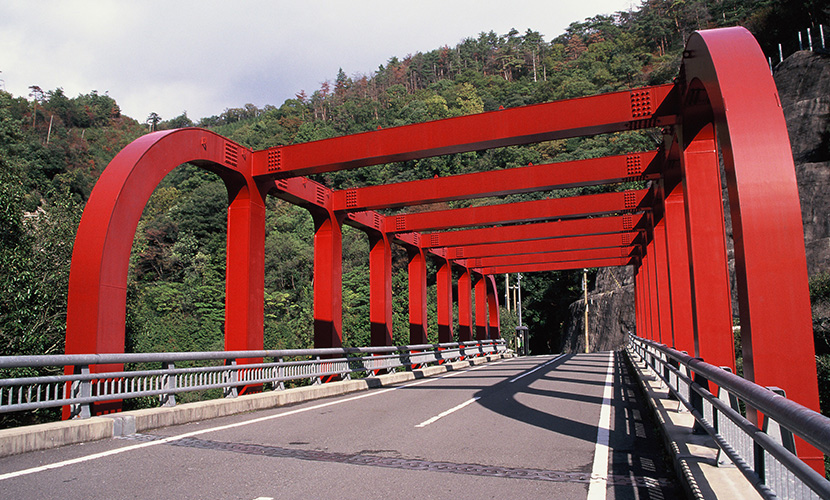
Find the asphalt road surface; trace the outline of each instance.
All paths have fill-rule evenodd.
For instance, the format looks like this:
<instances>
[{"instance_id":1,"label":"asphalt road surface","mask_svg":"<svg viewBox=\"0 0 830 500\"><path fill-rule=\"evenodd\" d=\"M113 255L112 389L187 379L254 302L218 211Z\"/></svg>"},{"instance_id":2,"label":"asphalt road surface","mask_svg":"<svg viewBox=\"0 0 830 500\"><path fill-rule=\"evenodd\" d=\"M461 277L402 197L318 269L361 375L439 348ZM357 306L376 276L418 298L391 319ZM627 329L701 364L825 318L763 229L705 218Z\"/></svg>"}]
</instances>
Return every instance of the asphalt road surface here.
<instances>
[{"instance_id":1,"label":"asphalt road surface","mask_svg":"<svg viewBox=\"0 0 830 500\"><path fill-rule=\"evenodd\" d=\"M118 499L137 498L174 499L373 499L378 498L531 499L670 499L682 497L646 409L627 373L621 353L590 354L512 358L401 385L274 409L156 430L149 433L0 458L0 499L50 498Z\"/></svg>"}]
</instances>

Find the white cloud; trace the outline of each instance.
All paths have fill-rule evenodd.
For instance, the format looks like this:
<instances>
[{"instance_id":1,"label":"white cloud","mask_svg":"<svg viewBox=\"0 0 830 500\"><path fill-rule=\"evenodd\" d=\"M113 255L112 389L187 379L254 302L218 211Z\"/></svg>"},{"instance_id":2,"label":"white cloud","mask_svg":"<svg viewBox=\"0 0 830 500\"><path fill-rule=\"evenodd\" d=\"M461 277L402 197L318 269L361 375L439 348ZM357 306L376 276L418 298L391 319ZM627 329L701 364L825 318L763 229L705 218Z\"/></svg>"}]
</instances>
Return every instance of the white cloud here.
<instances>
[{"instance_id":1,"label":"white cloud","mask_svg":"<svg viewBox=\"0 0 830 500\"><path fill-rule=\"evenodd\" d=\"M347 74L370 74L390 58L459 43L463 38L492 30L501 35L513 27L523 32L529 27L542 33L548 40L562 33L569 23L595 15L633 8L633 0L585 0L578 2L480 0L403 2L386 0L318 1L311 3L257 0L233 2L209 0L119 2L87 0L32 2L6 0L0 8L0 70L6 89L16 95L28 95L28 86L37 84L46 90L62 87L69 97L96 90L114 97L124 113L142 121L152 110L169 119L186 110L194 120L249 103L278 105L302 89L310 93L342 67Z\"/></svg>"}]
</instances>

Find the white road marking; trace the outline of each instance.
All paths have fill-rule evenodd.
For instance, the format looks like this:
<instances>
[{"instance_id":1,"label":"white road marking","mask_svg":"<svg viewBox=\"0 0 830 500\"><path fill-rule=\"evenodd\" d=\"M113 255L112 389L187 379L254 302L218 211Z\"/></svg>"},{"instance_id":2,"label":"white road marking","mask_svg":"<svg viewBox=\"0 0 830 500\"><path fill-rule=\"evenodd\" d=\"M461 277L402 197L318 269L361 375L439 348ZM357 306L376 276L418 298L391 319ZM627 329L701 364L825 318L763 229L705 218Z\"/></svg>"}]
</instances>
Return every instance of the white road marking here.
<instances>
[{"instance_id":1,"label":"white road marking","mask_svg":"<svg viewBox=\"0 0 830 500\"><path fill-rule=\"evenodd\" d=\"M440 377L429 378L408 384L370 392L344 399L319 404L304 408L287 411L283 413L215 427L193 431L153 441L145 442L63 461L4 474L0 474L0 481L32 474L98 459L148 447L155 446L190 437L216 431L220 431L245 426L251 424L263 422L352 401L383 394L400 389L416 386L461 374L469 370L461 370L452 372Z\"/></svg>"},{"instance_id":2,"label":"white road marking","mask_svg":"<svg viewBox=\"0 0 830 500\"><path fill-rule=\"evenodd\" d=\"M515 382L526 376L531 374L540 369L562 358L566 354L561 354L555 358L539 366L534 369L524 373L508 381L510 383Z\"/></svg>"},{"instance_id":3,"label":"white road marking","mask_svg":"<svg viewBox=\"0 0 830 500\"><path fill-rule=\"evenodd\" d=\"M438 420L463 408L477 401L481 397L475 397L471 399L466 401L427 420L415 426L417 428L422 428L433 423Z\"/></svg>"},{"instance_id":4,"label":"white road marking","mask_svg":"<svg viewBox=\"0 0 830 500\"><path fill-rule=\"evenodd\" d=\"M609 353L609 360L597 433L597 438L591 477L587 500L606 500L609 456L610 422L611 418L611 399L613 395L613 353Z\"/></svg>"}]
</instances>

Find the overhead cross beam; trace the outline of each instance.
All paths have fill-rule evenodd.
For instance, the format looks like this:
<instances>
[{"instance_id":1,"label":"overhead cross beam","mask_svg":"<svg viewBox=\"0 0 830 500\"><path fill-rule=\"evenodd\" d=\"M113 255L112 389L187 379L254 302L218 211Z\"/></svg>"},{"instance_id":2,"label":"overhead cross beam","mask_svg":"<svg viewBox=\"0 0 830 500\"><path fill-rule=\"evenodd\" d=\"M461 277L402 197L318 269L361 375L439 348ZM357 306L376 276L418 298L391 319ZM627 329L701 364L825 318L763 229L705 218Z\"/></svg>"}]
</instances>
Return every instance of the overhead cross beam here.
<instances>
[{"instance_id":1,"label":"overhead cross beam","mask_svg":"<svg viewBox=\"0 0 830 500\"><path fill-rule=\"evenodd\" d=\"M554 198L524 202L405 214L385 217L384 232L395 233L417 231L425 231L501 224L594 216L616 213L642 211L650 209L650 190L643 190L617 192L562 198Z\"/></svg>"},{"instance_id":2,"label":"overhead cross beam","mask_svg":"<svg viewBox=\"0 0 830 500\"><path fill-rule=\"evenodd\" d=\"M386 129L311 142L277 147L253 153L251 174L255 177L282 178L321 173L420 158L574 137L666 126L676 123L676 100L672 94L674 85L662 85L502 110Z\"/></svg>"},{"instance_id":3,"label":"overhead cross beam","mask_svg":"<svg viewBox=\"0 0 830 500\"><path fill-rule=\"evenodd\" d=\"M336 211L356 211L395 208L441 202L561 189L635 181L651 180L659 178L657 151L646 152L559 163L551 163L506 169L499 169L453 176L407 182L333 191L332 196L332 208Z\"/></svg>"}]
</instances>

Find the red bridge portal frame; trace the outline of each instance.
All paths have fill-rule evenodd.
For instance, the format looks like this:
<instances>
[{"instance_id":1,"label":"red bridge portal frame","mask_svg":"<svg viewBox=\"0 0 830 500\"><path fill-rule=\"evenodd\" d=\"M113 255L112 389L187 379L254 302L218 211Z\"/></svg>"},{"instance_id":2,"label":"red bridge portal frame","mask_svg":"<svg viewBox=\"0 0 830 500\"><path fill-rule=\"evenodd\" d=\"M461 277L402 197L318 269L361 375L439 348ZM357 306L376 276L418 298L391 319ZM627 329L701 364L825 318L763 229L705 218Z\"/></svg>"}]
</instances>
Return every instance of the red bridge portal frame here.
<instances>
[{"instance_id":1,"label":"red bridge portal frame","mask_svg":"<svg viewBox=\"0 0 830 500\"><path fill-rule=\"evenodd\" d=\"M499 336L498 305L494 274L611 266L634 266L637 334L694 354L715 365L735 368L719 154L723 157L733 231L745 377L758 384L784 388L789 397L810 408L819 409L802 223L793 160L780 102L764 56L752 36L741 27L698 32L688 41L677 83L479 114L252 152L207 130L183 129L151 133L130 144L115 157L94 187L78 231L70 274L66 353L123 353L127 275L131 245L142 210L158 183L176 166L189 162L219 174L229 193L227 255L225 345L228 350L263 349L265 196L272 195L309 209L314 221L314 346L341 346L341 274L342 224L366 231L370 242L371 344L392 345L391 244L405 245L409 256L410 343L426 343L426 256L437 261L439 342ZM663 145L656 151L336 191L309 180L305 175L455 153L646 128L662 129ZM467 208L383 216L375 210L439 202L630 181L651 180L649 189ZM452 318L452 265L463 270L458 283L459 314L455 336ZM823 472L818 453L799 442L799 454Z\"/></svg>"}]
</instances>

